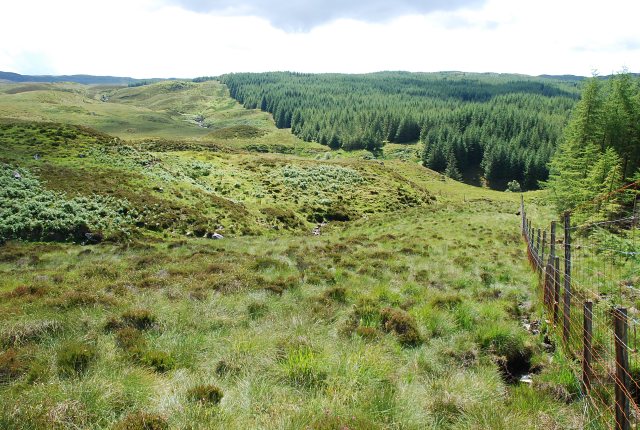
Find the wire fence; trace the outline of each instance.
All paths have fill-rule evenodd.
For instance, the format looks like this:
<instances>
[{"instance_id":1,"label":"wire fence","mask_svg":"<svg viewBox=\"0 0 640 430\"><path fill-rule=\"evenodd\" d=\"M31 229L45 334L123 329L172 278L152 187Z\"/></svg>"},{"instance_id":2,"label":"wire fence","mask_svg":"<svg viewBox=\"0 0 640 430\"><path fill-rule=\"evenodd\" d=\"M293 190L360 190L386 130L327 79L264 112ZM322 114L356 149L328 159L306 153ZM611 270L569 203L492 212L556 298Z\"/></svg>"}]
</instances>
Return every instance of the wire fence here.
<instances>
[{"instance_id":1,"label":"wire fence","mask_svg":"<svg viewBox=\"0 0 640 430\"><path fill-rule=\"evenodd\" d=\"M527 215L523 198L521 202L522 233L527 245L527 253L532 268L538 273L540 301L543 305L548 333L566 356L587 404L584 429L612 428L625 430L638 427L640 419L640 345L638 338L640 319L640 237L636 238L640 208L638 190L640 183L635 183L591 202L594 207L583 213L599 213L599 219L583 218L586 222L572 223L572 213L565 213L561 222L551 222L549 226L535 225ZM628 203L616 206L616 215L608 219L602 216L602 207L613 199Z\"/></svg>"}]
</instances>

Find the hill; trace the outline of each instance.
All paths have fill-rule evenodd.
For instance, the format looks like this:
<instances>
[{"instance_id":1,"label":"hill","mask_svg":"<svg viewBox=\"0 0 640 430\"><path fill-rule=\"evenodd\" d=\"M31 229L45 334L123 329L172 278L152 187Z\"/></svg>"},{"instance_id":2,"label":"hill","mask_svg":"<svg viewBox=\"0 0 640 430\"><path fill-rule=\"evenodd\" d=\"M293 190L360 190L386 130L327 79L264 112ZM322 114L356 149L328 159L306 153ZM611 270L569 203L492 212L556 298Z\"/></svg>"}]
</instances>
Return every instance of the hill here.
<instances>
[{"instance_id":1,"label":"hill","mask_svg":"<svg viewBox=\"0 0 640 430\"><path fill-rule=\"evenodd\" d=\"M156 82L162 80L157 78L151 79L137 79L129 77L102 76L86 75L81 74L77 75L25 75L9 72L4 72L0 71L0 80L5 80L11 82L53 83L68 82L90 85L127 85L148 82Z\"/></svg>"},{"instance_id":2,"label":"hill","mask_svg":"<svg viewBox=\"0 0 640 430\"><path fill-rule=\"evenodd\" d=\"M220 77L229 86L231 95L246 107L259 109L272 113L278 128L291 128L293 133L306 141L316 141L331 148L380 150L386 142L409 143L419 140L424 144L422 158L424 165L456 179L464 179L477 185L484 183L495 189L505 190L508 182L516 180L523 189L537 189L538 182L548 177L547 164L557 145L572 108L578 97L577 82L536 78L521 75L481 74L454 72L426 73L383 72L361 75L279 73L245 74L231 74Z\"/></svg>"},{"instance_id":3,"label":"hill","mask_svg":"<svg viewBox=\"0 0 640 430\"><path fill-rule=\"evenodd\" d=\"M518 195L464 185L420 165L416 147L390 143L376 159L369 151L329 151L320 143L306 142L277 127L268 113L239 106L222 83L178 81L131 88L92 87L75 84L7 84L0 86L0 229L6 240L0 249L0 428L81 428L104 429L176 428L353 429L422 428L489 429L584 428L584 401L561 356L543 347L543 335L534 329L540 312L519 234ZM529 214L548 216L548 208L531 204ZM523 375L533 375L534 383L518 382Z\"/></svg>"}]
</instances>

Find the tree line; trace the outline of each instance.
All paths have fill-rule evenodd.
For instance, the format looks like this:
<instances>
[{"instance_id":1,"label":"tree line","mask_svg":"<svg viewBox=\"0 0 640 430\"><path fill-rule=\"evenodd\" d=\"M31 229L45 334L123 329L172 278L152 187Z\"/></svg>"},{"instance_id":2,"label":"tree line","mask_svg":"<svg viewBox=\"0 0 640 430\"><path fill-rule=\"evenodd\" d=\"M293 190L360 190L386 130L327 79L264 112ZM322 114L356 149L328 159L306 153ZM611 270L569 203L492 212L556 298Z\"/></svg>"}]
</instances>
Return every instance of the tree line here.
<instances>
[{"instance_id":1,"label":"tree line","mask_svg":"<svg viewBox=\"0 0 640 430\"><path fill-rule=\"evenodd\" d=\"M228 86L231 96L247 107L272 113L277 128L290 128L294 134L306 141L320 142L332 149L381 151L385 143L412 143L420 140L423 144L422 159L424 165L454 178L473 180L481 176L492 188L504 189L509 181L515 180L523 189L536 189L539 182L548 178L547 166L578 97L577 82L509 75L486 74L385 72L362 75L289 73L285 72L245 73L223 75L219 79Z\"/></svg>"},{"instance_id":2,"label":"tree line","mask_svg":"<svg viewBox=\"0 0 640 430\"><path fill-rule=\"evenodd\" d=\"M640 180L640 79L628 73L620 73L606 80L595 77L587 81L558 148L550 163L550 178L544 185L551 191L550 195L560 211L575 210L582 211L584 215L600 218L614 214L633 202L634 193L624 194L631 201L617 199L611 200L603 199L591 205L596 197L606 195L618 189L624 184Z\"/></svg>"}]
</instances>

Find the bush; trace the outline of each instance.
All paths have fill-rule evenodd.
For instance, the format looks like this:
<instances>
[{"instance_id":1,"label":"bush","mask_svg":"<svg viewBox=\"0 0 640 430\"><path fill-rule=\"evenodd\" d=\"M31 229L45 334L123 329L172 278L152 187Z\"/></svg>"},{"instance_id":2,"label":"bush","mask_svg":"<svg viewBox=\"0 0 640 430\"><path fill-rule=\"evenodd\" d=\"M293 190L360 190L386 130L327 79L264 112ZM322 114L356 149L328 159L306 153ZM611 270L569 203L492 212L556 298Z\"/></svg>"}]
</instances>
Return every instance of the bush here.
<instances>
[{"instance_id":1,"label":"bush","mask_svg":"<svg viewBox=\"0 0 640 430\"><path fill-rule=\"evenodd\" d=\"M421 339L415 319L406 312L399 309L386 308L381 311L381 320L384 330L388 332L394 332L398 337L398 339L403 346L415 346L421 343Z\"/></svg>"},{"instance_id":2,"label":"bush","mask_svg":"<svg viewBox=\"0 0 640 430\"><path fill-rule=\"evenodd\" d=\"M97 356L97 352L95 347L86 343L75 341L71 341L64 344L59 350L57 354L57 363L60 374L67 376L81 375L86 371L90 363L95 360Z\"/></svg>"},{"instance_id":3,"label":"bush","mask_svg":"<svg viewBox=\"0 0 640 430\"><path fill-rule=\"evenodd\" d=\"M134 212L128 202L109 197L98 196L69 198L65 195L44 189L38 180L26 170L13 168L0 162L0 242L12 239L47 241L58 241L95 242L99 231L110 229L114 231L126 229L125 226L131 226L135 223ZM15 178L13 173L19 173L20 179Z\"/></svg>"},{"instance_id":4,"label":"bush","mask_svg":"<svg viewBox=\"0 0 640 430\"><path fill-rule=\"evenodd\" d=\"M518 181L516 180L511 180L507 185L507 191L512 192L521 192L522 190L520 185Z\"/></svg>"},{"instance_id":5,"label":"bush","mask_svg":"<svg viewBox=\"0 0 640 430\"><path fill-rule=\"evenodd\" d=\"M211 404L215 405L219 404L223 397L223 393L221 389L214 385L198 385L188 390L187 397L189 400L203 404Z\"/></svg>"},{"instance_id":6,"label":"bush","mask_svg":"<svg viewBox=\"0 0 640 430\"><path fill-rule=\"evenodd\" d=\"M144 412L136 412L129 414L118 423L117 423L113 430L166 430L170 428L167 421L162 415Z\"/></svg>"}]
</instances>

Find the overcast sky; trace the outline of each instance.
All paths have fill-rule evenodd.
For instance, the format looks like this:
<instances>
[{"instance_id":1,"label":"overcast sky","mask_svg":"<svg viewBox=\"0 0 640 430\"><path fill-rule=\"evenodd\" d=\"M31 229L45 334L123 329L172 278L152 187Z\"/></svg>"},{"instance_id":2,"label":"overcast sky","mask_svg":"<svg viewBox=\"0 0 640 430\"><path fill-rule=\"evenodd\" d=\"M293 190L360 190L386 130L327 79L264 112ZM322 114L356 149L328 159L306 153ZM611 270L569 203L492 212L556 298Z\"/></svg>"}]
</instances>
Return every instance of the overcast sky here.
<instances>
[{"instance_id":1,"label":"overcast sky","mask_svg":"<svg viewBox=\"0 0 640 430\"><path fill-rule=\"evenodd\" d=\"M595 68L603 75L626 68L640 73L640 0L526 0L112 0L3 0L0 30L0 70L28 74L87 74L144 77L193 77L231 72L285 70L308 72L335 72L358 73L384 70L498 72L531 74L567 74L590 75Z\"/></svg>"}]
</instances>

